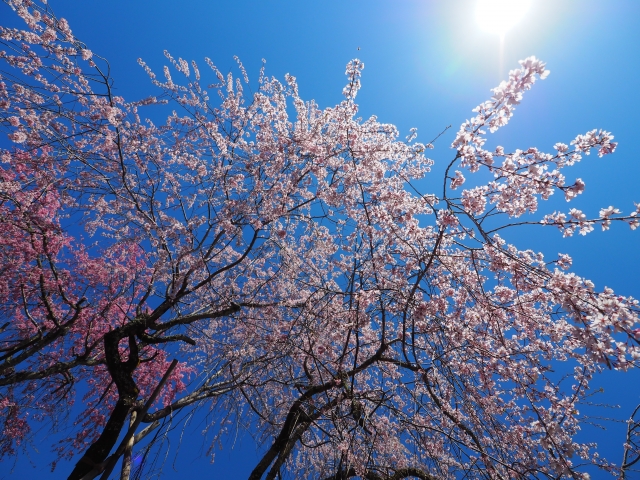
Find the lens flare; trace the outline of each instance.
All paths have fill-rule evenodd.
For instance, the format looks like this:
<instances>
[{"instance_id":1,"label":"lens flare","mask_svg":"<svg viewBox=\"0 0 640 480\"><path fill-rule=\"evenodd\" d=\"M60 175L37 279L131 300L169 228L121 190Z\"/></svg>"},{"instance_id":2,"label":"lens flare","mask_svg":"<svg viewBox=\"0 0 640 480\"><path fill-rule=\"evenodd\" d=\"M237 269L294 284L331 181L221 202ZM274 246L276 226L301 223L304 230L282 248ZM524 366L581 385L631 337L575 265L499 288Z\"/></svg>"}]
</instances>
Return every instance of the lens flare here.
<instances>
[{"instance_id":1,"label":"lens flare","mask_svg":"<svg viewBox=\"0 0 640 480\"><path fill-rule=\"evenodd\" d=\"M481 28L485 31L503 36L506 32L520 21L529 8L530 4L530 0L478 0L476 8L476 19Z\"/></svg>"}]
</instances>

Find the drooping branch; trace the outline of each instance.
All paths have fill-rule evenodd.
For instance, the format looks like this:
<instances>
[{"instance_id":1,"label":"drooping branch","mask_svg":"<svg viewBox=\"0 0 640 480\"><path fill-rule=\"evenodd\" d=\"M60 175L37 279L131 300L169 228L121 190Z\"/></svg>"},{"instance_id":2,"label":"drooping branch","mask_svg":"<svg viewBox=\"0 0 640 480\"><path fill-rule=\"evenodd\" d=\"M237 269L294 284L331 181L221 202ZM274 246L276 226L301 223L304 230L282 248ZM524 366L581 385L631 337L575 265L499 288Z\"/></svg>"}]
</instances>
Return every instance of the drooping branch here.
<instances>
[{"instance_id":1,"label":"drooping branch","mask_svg":"<svg viewBox=\"0 0 640 480\"><path fill-rule=\"evenodd\" d=\"M417 478L421 480L438 480L437 477L431 475L420 469L410 467L398 469L392 475L383 475L370 470L368 470L363 474L359 475L353 467L348 468L350 469L344 469L329 477L326 477L322 480L346 480L353 477L360 476L366 480L400 480L408 478Z\"/></svg>"},{"instance_id":2,"label":"drooping branch","mask_svg":"<svg viewBox=\"0 0 640 480\"><path fill-rule=\"evenodd\" d=\"M632 470L633 466L640 461L640 418L635 418L640 412L640 404L634 410L628 421L628 425L624 448L623 458L620 470L621 470L620 478L623 480L630 477L627 476Z\"/></svg>"},{"instance_id":3,"label":"drooping branch","mask_svg":"<svg viewBox=\"0 0 640 480\"><path fill-rule=\"evenodd\" d=\"M348 394L341 393L327 403L321 408L315 408L311 411L307 412L307 403L315 396L340 386L341 390L348 389L346 384L349 378L366 369L380 359L388 347L384 342L375 353L355 369L345 372L341 372L336 380L332 379L322 384L309 387L292 405L279 432L272 445L259 462L249 476L249 480L260 480L272 463L276 460L267 477L269 479L274 479L283 464L289 456L295 445L313 422L336 406L344 398L348 398Z\"/></svg>"}]
</instances>

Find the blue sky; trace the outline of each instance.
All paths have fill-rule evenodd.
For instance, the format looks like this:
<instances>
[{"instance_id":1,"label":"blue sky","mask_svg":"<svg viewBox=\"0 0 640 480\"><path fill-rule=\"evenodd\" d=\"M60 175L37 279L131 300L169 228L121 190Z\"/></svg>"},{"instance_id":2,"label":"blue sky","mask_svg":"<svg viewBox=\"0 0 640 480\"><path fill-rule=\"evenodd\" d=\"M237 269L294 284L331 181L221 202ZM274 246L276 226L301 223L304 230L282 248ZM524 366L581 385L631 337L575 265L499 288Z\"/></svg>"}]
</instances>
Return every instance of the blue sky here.
<instances>
[{"instance_id":1,"label":"blue sky","mask_svg":"<svg viewBox=\"0 0 640 480\"><path fill-rule=\"evenodd\" d=\"M517 60L532 55L546 61L551 75L528 92L510 124L491 138L490 144L503 144L507 150L534 146L549 152L558 140L567 143L579 134L598 127L612 132L620 143L616 154L600 159L593 155L566 173L569 178L580 177L587 183L584 195L569 206L583 209L590 216L596 216L600 208L613 205L627 214L640 199L640 160L636 152L640 126L640 93L637 86L640 69L640 3L636 0L535 0L525 19L505 35L504 71L500 72L499 37L479 30L474 17L475 0L341 0L310 1L278 0L217 0L145 1L49 0L58 16L67 18L76 36L85 42L93 52L109 59L117 93L132 101L157 92L137 63L139 56L158 72L166 62L162 52L202 63L206 55L225 73L235 67L234 54L241 58L252 80L257 78L262 58L267 59L267 73L282 79L286 72L297 77L302 98L315 99L322 108L341 101L345 64L356 56L366 63L358 100L363 118L375 114L381 121L396 124L404 137L411 127L418 127L419 139L427 143L448 125L453 127L439 139L431 156L436 162L433 175L420 186L425 193L441 183L441 168L454 154L448 147L461 122L472 116L471 109L490 96L489 89L497 85L508 69L517 67ZM610 231L564 239L556 229L531 227L504 235L520 247L540 250L551 256L561 252L573 255L575 272L593 280L598 288L609 286L621 294L640 297L640 231L632 232L627 225L614 224ZM229 443L216 457L216 464L210 467L199 434L203 425L195 421L185 437L177 462L170 455L165 466L163 479L180 478L186 474L244 478L255 464L251 438L247 437L229 454ZM608 374L602 380L609 402L620 403L623 418L640 399L639 375ZM17 478L28 478L48 471L47 441L30 458L39 467L33 470L23 458L12 473ZM620 461L623 429L619 424L598 435L604 450L614 461ZM558 198L546 210L570 208L562 198ZM10 18L11 10L0 4L0 19ZM0 479L12 469L9 461L0 466ZM55 475L63 478L71 466L61 464Z\"/></svg>"}]
</instances>

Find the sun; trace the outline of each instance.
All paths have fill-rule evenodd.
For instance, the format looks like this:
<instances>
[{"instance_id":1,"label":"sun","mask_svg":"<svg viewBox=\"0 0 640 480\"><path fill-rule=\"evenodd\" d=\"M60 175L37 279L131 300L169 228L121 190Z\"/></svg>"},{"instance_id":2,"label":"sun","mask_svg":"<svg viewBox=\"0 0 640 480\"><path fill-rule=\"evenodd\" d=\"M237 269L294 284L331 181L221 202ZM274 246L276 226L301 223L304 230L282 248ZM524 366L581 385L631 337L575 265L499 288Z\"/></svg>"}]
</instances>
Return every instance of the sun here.
<instances>
[{"instance_id":1,"label":"sun","mask_svg":"<svg viewBox=\"0 0 640 480\"><path fill-rule=\"evenodd\" d=\"M476 8L476 20L482 29L488 32L498 34L502 36L511 28L520 21L530 6L530 0L478 0Z\"/></svg>"}]
</instances>

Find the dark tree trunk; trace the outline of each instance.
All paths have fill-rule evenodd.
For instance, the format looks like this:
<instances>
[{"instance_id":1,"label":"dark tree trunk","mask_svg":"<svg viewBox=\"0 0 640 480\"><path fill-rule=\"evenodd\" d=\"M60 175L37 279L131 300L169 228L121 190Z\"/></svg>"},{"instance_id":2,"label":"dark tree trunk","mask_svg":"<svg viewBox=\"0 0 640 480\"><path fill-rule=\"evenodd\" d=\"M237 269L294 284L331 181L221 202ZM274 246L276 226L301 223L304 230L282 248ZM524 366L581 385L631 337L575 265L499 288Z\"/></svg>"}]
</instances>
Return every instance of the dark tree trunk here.
<instances>
[{"instance_id":1,"label":"dark tree trunk","mask_svg":"<svg viewBox=\"0 0 640 480\"><path fill-rule=\"evenodd\" d=\"M126 420L129 413L136 405L139 391L132 375L139 362L139 353L135 335L139 329L144 329L144 325L135 321L125 326L117 328L105 335L104 339L106 363L110 374L118 390L118 400L100 437L88 449L78 462L67 480L80 480L106 459L117 441L120 433L126 424ZM118 349L119 341L127 336L129 340L129 357L125 362L121 361Z\"/></svg>"}]
</instances>

